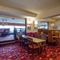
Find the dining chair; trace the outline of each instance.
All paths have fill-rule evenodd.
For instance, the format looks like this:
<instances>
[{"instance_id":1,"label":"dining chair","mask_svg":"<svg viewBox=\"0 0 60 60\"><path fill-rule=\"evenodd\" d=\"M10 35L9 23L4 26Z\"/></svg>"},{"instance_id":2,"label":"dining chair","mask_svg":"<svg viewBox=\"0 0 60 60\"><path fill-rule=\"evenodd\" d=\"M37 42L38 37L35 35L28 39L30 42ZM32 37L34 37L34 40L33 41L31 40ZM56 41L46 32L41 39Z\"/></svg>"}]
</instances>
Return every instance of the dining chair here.
<instances>
[{"instance_id":1,"label":"dining chair","mask_svg":"<svg viewBox=\"0 0 60 60\"><path fill-rule=\"evenodd\" d=\"M46 42L42 42L40 43L41 47L40 48L41 51L40 54L42 51L46 51ZM41 39L46 40L46 33L45 35L42 31L41 38Z\"/></svg>"},{"instance_id":2,"label":"dining chair","mask_svg":"<svg viewBox=\"0 0 60 60\"><path fill-rule=\"evenodd\" d=\"M24 42L23 44L24 48L28 49L29 40L28 42L27 37L26 39L25 37Z\"/></svg>"},{"instance_id":3,"label":"dining chair","mask_svg":"<svg viewBox=\"0 0 60 60\"><path fill-rule=\"evenodd\" d=\"M20 38L17 34L16 36L17 38L16 43L20 42Z\"/></svg>"},{"instance_id":4,"label":"dining chair","mask_svg":"<svg viewBox=\"0 0 60 60\"><path fill-rule=\"evenodd\" d=\"M28 46L29 50L28 48L28 53L31 52L33 57L35 55L38 54L39 56L39 51L40 47L37 43L34 43L32 38L28 38L29 43ZM35 52L36 54L34 54ZM38 53L37 53L37 52L38 52Z\"/></svg>"}]
</instances>

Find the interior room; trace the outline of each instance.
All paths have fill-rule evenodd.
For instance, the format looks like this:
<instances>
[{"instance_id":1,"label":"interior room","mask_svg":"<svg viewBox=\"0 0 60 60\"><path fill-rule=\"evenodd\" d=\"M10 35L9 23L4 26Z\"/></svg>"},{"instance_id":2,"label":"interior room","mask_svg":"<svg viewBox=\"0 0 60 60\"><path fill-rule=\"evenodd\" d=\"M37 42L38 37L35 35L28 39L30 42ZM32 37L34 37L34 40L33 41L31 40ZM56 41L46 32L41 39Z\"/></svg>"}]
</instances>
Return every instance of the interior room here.
<instances>
[{"instance_id":1,"label":"interior room","mask_svg":"<svg viewBox=\"0 0 60 60\"><path fill-rule=\"evenodd\" d=\"M60 0L0 0L0 60L60 60Z\"/></svg>"}]
</instances>

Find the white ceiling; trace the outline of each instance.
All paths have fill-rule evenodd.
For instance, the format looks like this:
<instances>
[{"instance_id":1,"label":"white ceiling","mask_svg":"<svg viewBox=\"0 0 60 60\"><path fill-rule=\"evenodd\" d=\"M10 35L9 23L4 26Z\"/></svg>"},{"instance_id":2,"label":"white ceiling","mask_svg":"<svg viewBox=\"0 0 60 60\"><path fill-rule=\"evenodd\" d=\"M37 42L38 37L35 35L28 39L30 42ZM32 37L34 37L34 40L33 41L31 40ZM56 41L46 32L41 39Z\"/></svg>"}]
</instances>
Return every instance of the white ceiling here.
<instances>
[{"instance_id":1,"label":"white ceiling","mask_svg":"<svg viewBox=\"0 0 60 60\"><path fill-rule=\"evenodd\" d=\"M60 20L60 15L52 17L53 19Z\"/></svg>"},{"instance_id":2,"label":"white ceiling","mask_svg":"<svg viewBox=\"0 0 60 60\"><path fill-rule=\"evenodd\" d=\"M35 13L37 13L37 14L41 12L42 11L50 9L56 7L60 5L60 0L0 0L0 5L13 8L17 9L21 9Z\"/></svg>"},{"instance_id":3,"label":"white ceiling","mask_svg":"<svg viewBox=\"0 0 60 60\"><path fill-rule=\"evenodd\" d=\"M0 11L0 16L6 17L15 18L23 18L23 20L25 16L17 14L16 14L5 12Z\"/></svg>"}]
</instances>

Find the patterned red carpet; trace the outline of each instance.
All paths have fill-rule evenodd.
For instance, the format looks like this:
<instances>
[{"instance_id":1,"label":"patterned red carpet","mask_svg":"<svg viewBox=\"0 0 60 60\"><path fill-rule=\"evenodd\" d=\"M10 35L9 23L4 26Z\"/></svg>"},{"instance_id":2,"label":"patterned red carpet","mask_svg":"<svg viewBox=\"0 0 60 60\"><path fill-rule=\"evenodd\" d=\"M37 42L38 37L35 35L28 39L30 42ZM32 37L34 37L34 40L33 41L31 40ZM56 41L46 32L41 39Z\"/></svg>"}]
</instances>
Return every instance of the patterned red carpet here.
<instances>
[{"instance_id":1,"label":"patterned red carpet","mask_svg":"<svg viewBox=\"0 0 60 60\"><path fill-rule=\"evenodd\" d=\"M33 58L29 53L28 55L27 51L20 46L18 45L20 44L10 44L8 45L3 46L1 47L0 45L0 60L60 60L59 57L60 59L60 46L59 45L54 47L48 46L46 46L46 51L42 51L44 52L38 56L37 56Z\"/></svg>"}]
</instances>

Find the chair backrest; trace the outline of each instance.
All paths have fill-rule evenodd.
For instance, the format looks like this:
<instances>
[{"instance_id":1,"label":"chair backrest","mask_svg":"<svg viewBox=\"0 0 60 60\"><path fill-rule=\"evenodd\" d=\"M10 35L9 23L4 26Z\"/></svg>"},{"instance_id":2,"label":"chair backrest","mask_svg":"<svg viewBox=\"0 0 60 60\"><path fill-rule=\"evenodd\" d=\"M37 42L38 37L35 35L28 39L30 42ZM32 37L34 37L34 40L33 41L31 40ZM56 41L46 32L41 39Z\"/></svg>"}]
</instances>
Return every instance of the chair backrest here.
<instances>
[{"instance_id":1,"label":"chair backrest","mask_svg":"<svg viewBox=\"0 0 60 60\"><path fill-rule=\"evenodd\" d=\"M20 40L20 36L16 35L17 39Z\"/></svg>"},{"instance_id":2,"label":"chair backrest","mask_svg":"<svg viewBox=\"0 0 60 60\"><path fill-rule=\"evenodd\" d=\"M46 34L42 33L41 35L41 39L47 40L46 39Z\"/></svg>"},{"instance_id":3,"label":"chair backrest","mask_svg":"<svg viewBox=\"0 0 60 60\"><path fill-rule=\"evenodd\" d=\"M33 42L33 39L28 37L28 39L27 37L28 41Z\"/></svg>"},{"instance_id":4,"label":"chair backrest","mask_svg":"<svg viewBox=\"0 0 60 60\"><path fill-rule=\"evenodd\" d=\"M27 38L29 42L29 46L30 44L34 49L34 45L33 47L34 43L32 38Z\"/></svg>"}]
</instances>

